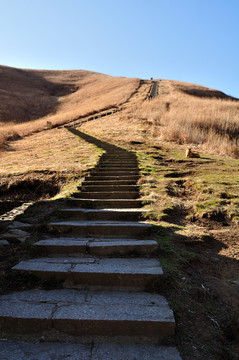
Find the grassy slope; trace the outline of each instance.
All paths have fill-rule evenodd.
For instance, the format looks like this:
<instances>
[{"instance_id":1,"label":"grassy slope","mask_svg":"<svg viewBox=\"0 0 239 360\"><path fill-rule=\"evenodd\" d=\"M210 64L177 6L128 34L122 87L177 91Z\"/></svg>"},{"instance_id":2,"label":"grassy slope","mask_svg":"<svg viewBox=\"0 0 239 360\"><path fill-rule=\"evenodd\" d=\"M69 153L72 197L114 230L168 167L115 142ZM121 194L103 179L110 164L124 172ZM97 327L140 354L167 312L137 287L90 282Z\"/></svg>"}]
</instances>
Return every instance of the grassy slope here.
<instances>
[{"instance_id":1,"label":"grassy slope","mask_svg":"<svg viewBox=\"0 0 239 360\"><path fill-rule=\"evenodd\" d=\"M57 124L60 125L83 116L109 108L118 106L125 102L137 88L140 82L140 79L131 79L120 77L114 77L88 71L79 70L73 71L54 71L26 70L11 68L0 66L0 144L0 149L7 138L27 135L43 129L49 120L53 125Z\"/></svg>"},{"instance_id":2,"label":"grassy slope","mask_svg":"<svg viewBox=\"0 0 239 360\"><path fill-rule=\"evenodd\" d=\"M152 221L156 226L155 236L158 240L160 248L160 259L166 275L162 281L154 284L153 290L165 295L174 311L177 323L176 342L184 360L198 359L202 360L237 359L239 332L238 312L239 284L238 228L239 212L239 185L237 173L239 159L227 159L218 155L201 154L201 159L185 159L185 146L175 145L161 141L137 119L128 119L125 114L117 114L110 117L85 124L80 129L102 139L136 151L141 169L141 195L148 213L146 219ZM106 128L110 128L110 132L106 132Z\"/></svg>"},{"instance_id":3,"label":"grassy slope","mask_svg":"<svg viewBox=\"0 0 239 360\"><path fill-rule=\"evenodd\" d=\"M174 311L177 322L176 341L184 360L199 359L237 359L239 334L238 313L239 284L238 245L239 185L236 173L239 164L239 160L225 158L218 155L209 155L205 150L200 159L185 159L185 143L191 142L178 138L173 139L177 144L166 142L162 131L167 127L163 121L172 112L175 121L175 113L173 109L180 108L180 103L186 107L189 114L193 117L192 102L197 102L197 107L205 105L204 111L208 108L208 104L214 102L233 107L239 104L225 96L225 100L198 96L198 86L196 97L177 89L178 85L195 90L192 85L163 80L159 84L159 97L149 102L143 102L151 84L146 82L125 106L122 112L84 124L80 129L104 140L131 149L137 153L141 169L141 195L148 210L147 220L154 222L158 229L155 234L158 239L160 247L160 258L166 275L163 282L154 284L153 290L166 295ZM2 172L27 174L31 171L37 171L51 170L59 172L68 171L73 176L80 169L79 179L85 170L95 164L99 153L91 146L82 141L78 143L76 139L64 129L45 131L9 144L8 151L3 154L0 160ZM1 269L5 271L19 259L5 253ZM4 286L11 290L19 279L6 278L3 282ZM45 208L59 206L53 201L40 206L41 215L50 211ZM25 217L34 217L34 221L38 221L39 211L33 208ZM74 102L75 93L63 97L63 107L67 110L67 96ZM52 83L55 72L47 72L48 78ZM203 88L204 95L212 92ZM65 83L71 73L66 72ZM23 250L19 247L18 258ZM50 150L48 145L49 139L52 145ZM28 287L35 286L30 283Z\"/></svg>"},{"instance_id":4,"label":"grassy slope","mask_svg":"<svg viewBox=\"0 0 239 360\"><path fill-rule=\"evenodd\" d=\"M159 80L158 96L150 102L144 102L135 108L128 109L128 114L124 114L125 117L134 117L148 126L148 131L166 141L172 141L178 144L183 144L198 147L201 151L225 154L230 156L239 157L239 146L238 142L239 132L239 101L216 90L209 89L202 86L175 81L163 80Z\"/></svg>"}]
</instances>

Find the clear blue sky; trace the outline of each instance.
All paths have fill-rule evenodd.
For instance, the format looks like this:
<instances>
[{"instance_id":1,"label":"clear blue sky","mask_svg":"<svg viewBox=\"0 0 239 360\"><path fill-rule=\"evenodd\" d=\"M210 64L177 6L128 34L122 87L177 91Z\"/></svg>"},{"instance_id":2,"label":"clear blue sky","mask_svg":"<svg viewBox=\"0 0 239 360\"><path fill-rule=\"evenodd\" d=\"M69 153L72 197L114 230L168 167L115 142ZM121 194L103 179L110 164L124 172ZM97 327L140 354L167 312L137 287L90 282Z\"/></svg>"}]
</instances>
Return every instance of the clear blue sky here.
<instances>
[{"instance_id":1,"label":"clear blue sky","mask_svg":"<svg viewBox=\"0 0 239 360\"><path fill-rule=\"evenodd\" d=\"M1 35L0 52L0 64L23 68L46 69L80 69L96 71L111 75L131 77L172 79L195 83L218 89L239 98L239 0L84 0L0 0L0 31Z\"/></svg>"}]
</instances>

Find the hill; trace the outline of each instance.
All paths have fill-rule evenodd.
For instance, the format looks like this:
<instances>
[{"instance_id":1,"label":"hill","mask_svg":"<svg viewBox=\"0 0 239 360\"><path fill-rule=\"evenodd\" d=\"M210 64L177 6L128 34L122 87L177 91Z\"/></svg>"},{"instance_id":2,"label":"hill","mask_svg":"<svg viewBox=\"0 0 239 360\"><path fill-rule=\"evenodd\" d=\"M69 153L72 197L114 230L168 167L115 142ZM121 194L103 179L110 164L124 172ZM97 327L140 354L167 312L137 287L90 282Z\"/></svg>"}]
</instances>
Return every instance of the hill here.
<instances>
[{"instance_id":1,"label":"hill","mask_svg":"<svg viewBox=\"0 0 239 360\"><path fill-rule=\"evenodd\" d=\"M146 127L146 131L152 132L162 140L175 142L181 144L193 145L207 152L218 153L235 157L239 156L238 140L239 130L239 103L237 99L227 95L220 91L189 83L169 80L158 80L158 94L151 102L145 101L153 81L115 77L93 72L80 70L64 71L30 70L18 69L0 66L0 144L2 148L5 140L21 137L45 129L47 120L54 125L64 124L91 114L97 114L103 110L121 107L121 119L129 119L135 116ZM135 93L139 94L132 101L131 97Z\"/></svg>"},{"instance_id":2,"label":"hill","mask_svg":"<svg viewBox=\"0 0 239 360\"><path fill-rule=\"evenodd\" d=\"M4 66L0 66L0 143L3 143L7 139L26 135L30 133L44 129L48 120L54 124L63 124L80 117L96 112L113 107L118 106L126 101L137 88L140 82L140 79L129 79L121 77L114 77L88 71L77 70L75 71L52 71L30 70L17 69Z\"/></svg>"},{"instance_id":3,"label":"hill","mask_svg":"<svg viewBox=\"0 0 239 360\"><path fill-rule=\"evenodd\" d=\"M238 359L239 316L238 239L239 205L238 158L238 146L237 141L239 124L238 113L239 101L219 91L192 84L169 80L158 80L157 93L155 99L147 100L154 81L109 77L105 75L80 71L67 72L19 70L2 67L3 77L1 94L13 102L10 108L5 100L0 102L1 109L7 109L1 119L2 133L10 135L15 133L19 140L6 141L0 159L0 176L1 232L14 219L35 225L28 243L0 248L0 285L2 293L42 286L30 278L21 280L11 272L11 267L21 260L33 257L34 250L32 244L46 233L46 225L64 203L65 198L75 193L84 178L96 164L103 150L97 147L98 139L133 151L137 156L140 173L139 188L145 211L145 220L157 226L155 235L160 247L159 257L165 274L165 281L155 283L149 290L166 296L176 317L176 344L184 360L221 359ZM185 157L186 146L192 146L200 152L200 158L190 159ZM94 143L88 143L77 134L77 129L96 138ZM119 110L105 117L101 116L103 110L108 108ZM75 121L74 134L58 124L73 125ZM38 106L38 93L42 94L42 107ZM46 120L54 123L52 128L46 129ZM94 121L86 121L90 114L95 114ZM15 120L13 113L20 115ZM19 89L13 97L14 90Z\"/></svg>"}]
</instances>

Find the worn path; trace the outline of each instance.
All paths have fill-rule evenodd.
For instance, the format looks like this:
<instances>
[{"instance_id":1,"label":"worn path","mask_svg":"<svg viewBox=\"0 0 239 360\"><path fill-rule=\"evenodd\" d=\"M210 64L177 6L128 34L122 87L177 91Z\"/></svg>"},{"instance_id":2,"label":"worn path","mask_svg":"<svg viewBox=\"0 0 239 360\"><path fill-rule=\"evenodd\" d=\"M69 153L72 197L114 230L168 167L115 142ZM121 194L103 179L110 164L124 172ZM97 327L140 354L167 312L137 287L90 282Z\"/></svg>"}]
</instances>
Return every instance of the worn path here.
<instances>
[{"instance_id":1,"label":"worn path","mask_svg":"<svg viewBox=\"0 0 239 360\"><path fill-rule=\"evenodd\" d=\"M66 207L59 212L58 221L49 224L49 237L39 240L34 246L44 250L47 256L20 262L12 270L18 273L32 274L43 279L60 281L63 285L63 289L39 290L31 290L0 296L0 329L6 340L0 342L0 358L9 360L18 359L92 359L157 360L155 359L179 360L180 356L176 348L171 346L162 346L169 338L171 343L174 335L175 325L173 314L166 301L162 296L144 291L152 282L164 275L157 256L157 242L151 239L152 226L142 220L141 202L138 198L138 188L137 183L139 176L138 164L135 154L115 146L104 143L86 134L73 130L78 135L105 150L98 164L85 180L77 193L66 202ZM17 337L18 341L9 340Z\"/></svg>"}]
</instances>

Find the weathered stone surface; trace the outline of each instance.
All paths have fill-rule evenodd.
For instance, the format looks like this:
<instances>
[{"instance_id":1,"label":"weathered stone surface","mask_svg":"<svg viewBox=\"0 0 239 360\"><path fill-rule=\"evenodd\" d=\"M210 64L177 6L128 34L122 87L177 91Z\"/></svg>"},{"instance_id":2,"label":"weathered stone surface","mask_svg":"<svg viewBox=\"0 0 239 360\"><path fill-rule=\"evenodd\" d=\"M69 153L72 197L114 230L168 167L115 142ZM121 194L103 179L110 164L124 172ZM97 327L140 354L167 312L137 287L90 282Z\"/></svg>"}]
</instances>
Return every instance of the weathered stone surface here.
<instances>
[{"instance_id":1,"label":"weathered stone surface","mask_svg":"<svg viewBox=\"0 0 239 360\"><path fill-rule=\"evenodd\" d=\"M48 228L52 231L56 231L61 233L65 233L78 234L82 236L98 236L113 237L111 236L128 237L136 236L140 237L143 236L145 232L152 229L152 225L147 223L141 222L119 221L102 221L98 220L92 221L76 221L72 220L70 221L53 222L48 225Z\"/></svg>"},{"instance_id":2,"label":"weathered stone surface","mask_svg":"<svg viewBox=\"0 0 239 360\"><path fill-rule=\"evenodd\" d=\"M135 185L137 183L137 179L135 180L121 180L117 179L111 180L97 180L91 181L89 177L88 181L86 178L82 183L82 186L86 186L90 185L92 186L99 185L103 186L112 185Z\"/></svg>"},{"instance_id":3,"label":"weathered stone surface","mask_svg":"<svg viewBox=\"0 0 239 360\"><path fill-rule=\"evenodd\" d=\"M148 254L157 249L158 245L156 241L144 240L116 240L111 242L109 241L105 242L101 241L98 241L90 242L88 246L89 246L89 251L91 255L105 256L110 255L115 253L120 254L124 254L136 252L139 254Z\"/></svg>"},{"instance_id":4,"label":"weathered stone surface","mask_svg":"<svg viewBox=\"0 0 239 360\"><path fill-rule=\"evenodd\" d=\"M0 301L0 331L20 332L36 332L49 329L51 325L51 319L54 308L54 304L36 303L33 304L26 302L6 300L7 301Z\"/></svg>"},{"instance_id":5,"label":"weathered stone surface","mask_svg":"<svg viewBox=\"0 0 239 360\"><path fill-rule=\"evenodd\" d=\"M4 240L0 240L0 247L7 246L11 244L6 240L2 239Z\"/></svg>"},{"instance_id":6,"label":"weathered stone surface","mask_svg":"<svg viewBox=\"0 0 239 360\"><path fill-rule=\"evenodd\" d=\"M138 191L99 191L95 192L91 191L90 192L84 191L82 192L75 193L74 192L73 197L85 199L135 199L139 197L139 195Z\"/></svg>"},{"instance_id":7,"label":"weathered stone surface","mask_svg":"<svg viewBox=\"0 0 239 360\"><path fill-rule=\"evenodd\" d=\"M158 245L156 241L150 240L121 239L113 238L94 238L78 238L74 237L70 238L66 238L52 238L41 240L34 244L34 246L42 248L46 250L50 254L73 254L88 253L92 255L101 256L105 256L118 253L122 255L135 252L135 253L144 255L148 254L157 249Z\"/></svg>"},{"instance_id":8,"label":"weathered stone surface","mask_svg":"<svg viewBox=\"0 0 239 360\"><path fill-rule=\"evenodd\" d=\"M67 254L80 253L85 253L86 251L86 246L89 241L89 239L85 239L69 238L48 238L50 239L41 240L34 244L34 246L46 249L47 253Z\"/></svg>"},{"instance_id":9,"label":"weathered stone surface","mask_svg":"<svg viewBox=\"0 0 239 360\"><path fill-rule=\"evenodd\" d=\"M20 331L25 333L49 330L53 328L67 334L76 335L136 336L138 335L163 337L174 334L174 320L172 312L169 308L165 299L157 294L101 291L56 290L52 291L34 290L6 295L0 297L0 331Z\"/></svg>"},{"instance_id":10,"label":"weathered stone surface","mask_svg":"<svg viewBox=\"0 0 239 360\"><path fill-rule=\"evenodd\" d=\"M30 290L18 292L13 292L15 293L0 296L0 301L6 301L17 302L17 301L25 303L45 303L52 304L56 305L62 303L76 304L80 304L85 303L89 295L88 291L80 290L57 289L48 291L35 289L36 290Z\"/></svg>"},{"instance_id":11,"label":"weathered stone surface","mask_svg":"<svg viewBox=\"0 0 239 360\"><path fill-rule=\"evenodd\" d=\"M135 185L123 185L117 184L115 185L83 185L81 188L82 191L94 192L107 191L135 191L139 189L139 186Z\"/></svg>"},{"instance_id":12,"label":"weathered stone surface","mask_svg":"<svg viewBox=\"0 0 239 360\"><path fill-rule=\"evenodd\" d=\"M115 208L140 208L142 205L142 201L135 199L89 199L73 198L69 198L67 201L70 206L73 205L73 206L84 207L94 209Z\"/></svg>"},{"instance_id":13,"label":"weathered stone surface","mask_svg":"<svg viewBox=\"0 0 239 360\"><path fill-rule=\"evenodd\" d=\"M99 258L91 255L106 256L116 254L149 253L157 248L157 241L141 240L153 228L150 224L137 222L141 217L142 200L137 200L139 171L135 154L98 140L98 144L106 150L99 163L83 183L80 192L75 193L75 198L68 199L68 204L79 207L79 209L65 209L62 214L67 221L54 222L49 225L50 230L78 235L74 237L51 238L38 241L35 245L46 249L54 254L62 254L66 256L35 259L23 261L14 267L14 271L37 275L45 279L54 279L65 280L64 286L73 287L85 290L71 290L63 289L46 291L42 290L33 290L0 296L0 328L1 332L21 333L38 333L34 337L46 339L51 336L56 340L64 339L67 341L76 335L83 336L84 341L91 341L90 345L50 343L32 344L24 342L0 342L0 359L58 360L62 359L93 360L181 360L176 349L143 344L141 340L152 343L173 335L175 326L173 314L164 298L158 295L138 291L163 274L158 260L145 258ZM17 232L19 241L24 241L29 233L19 235L19 231L27 229L29 224L15 222L8 229L15 242ZM103 337L110 337L108 343L96 343ZM95 291L103 287L109 291ZM78 252L82 252L81 256L74 256ZM110 289L121 289L121 291L110 291ZM84 137L92 139L88 134ZM116 344L111 341L115 337Z\"/></svg>"},{"instance_id":14,"label":"weathered stone surface","mask_svg":"<svg viewBox=\"0 0 239 360\"><path fill-rule=\"evenodd\" d=\"M51 343L31 343L23 341L17 341L9 340L7 341L0 341L0 359L3 360L92 360L91 351L92 345L82 344L73 344Z\"/></svg>"},{"instance_id":15,"label":"weathered stone surface","mask_svg":"<svg viewBox=\"0 0 239 360\"><path fill-rule=\"evenodd\" d=\"M29 233L20 229L15 228L13 229L9 229L8 232L2 235L1 236L0 238L3 239L13 241L20 242L22 243L26 241L26 240L30 235Z\"/></svg>"},{"instance_id":16,"label":"weathered stone surface","mask_svg":"<svg viewBox=\"0 0 239 360\"><path fill-rule=\"evenodd\" d=\"M128 209L91 209L71 208L67 208L60 211L59 215L64 218L82 220L97 220L110 221L108 220L115 221L139 221L142 216L142 214L146 211L138 208Z\"/></svg>"},{"instance_id":17,"label":"weathered stone surface","mask_svg":"<svg viewBox=\"0 0 239 360\"><path fill-rule=\"evenodd\" d=\"M151 281L163 274L159 261L155 259L133 258L128 259L116 258L107 258L103 259L78 257L72 258L46 258L32 259L27 261L23 261L14 266L13 270L25 273L30 273L45 279L55 278L61 280L65 280L67 279L82 285L113 286L131 286L143 288Z\"/></svg>"},{"instance_id":18,"label":"weathered stone surface","mask_svg":"<svg viewBox=\"0 0 239 360\"><path fill-rule=\"evenodd\" d=\"M91 304L106 305L110 304L115 305L128 304L133 305L152 306L156 306L160 307L162 305L167 305L167 301L164 297L157 294L142 292L133 292L113 291L115 292L107 291L99 291L93 293L90 302Z\"/></svg>"},{"instance_id":19,"label":"weathered stone surface","mask_svg":"<svg viewBox=\"0 0 239 360\"><path fill-rule=\"evenodd\" d=\"M19 221L15 221L7 228L12 229L27 229L25 230L31 229L33 225L32 224L24 223Z\"/></svg>"},{"instance_id":20,"label":"weathered stone surface","mask_svg":"<svg viewBox=\"0 0 239 360\"><path fill-rule=\"evenodd\" d=\"M90 179L90 181L108 180L134 180L136 183L139 178L139 175L118 175L112 176L108 175L93 175L89 178L86 178L86 181Z\"/></svg>"},{"instance_id":21,"label":"weathered stone surface","mask_svg":"<svg viewBox=\"0 0 239 360\"><path fill-rule=\"evenodd\" d=\"M176 348L170 347L161 346L144 344L116 344L110 343L108 344L98 344L94 346L92 353L92 360L153 360L182 360Z\"/></svg>"}]
</instances>

